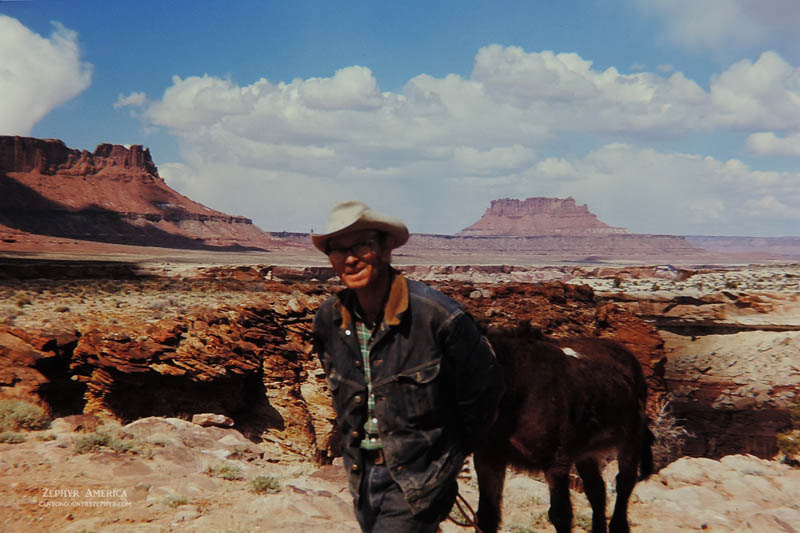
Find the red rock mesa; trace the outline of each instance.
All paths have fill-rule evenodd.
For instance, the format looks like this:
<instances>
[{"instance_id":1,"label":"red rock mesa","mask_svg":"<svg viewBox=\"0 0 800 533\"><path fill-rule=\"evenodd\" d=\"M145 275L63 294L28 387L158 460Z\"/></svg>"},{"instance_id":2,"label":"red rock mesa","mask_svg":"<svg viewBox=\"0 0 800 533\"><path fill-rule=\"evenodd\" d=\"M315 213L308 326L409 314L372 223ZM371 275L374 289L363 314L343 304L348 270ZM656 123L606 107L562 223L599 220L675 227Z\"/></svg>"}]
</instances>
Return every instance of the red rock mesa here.
<instances>
[{"instance_id":1,"label":"red rock mesa","mask_svg":"<svg viewBox=\"0 0 800 533\"><path fill-rule=\"evenodd\" d=\"M628 234L628 230L609 226L598 219L596 215L590 213L586 205L577 205L571 196L565 199L538 197L522 200L505 198L491 201L490 206L478 221L457 234L459 236L529 236L552 235L595 235Z\"/></svg>"},{"instance_id":2,"label":"red rock mesa","mask_svg":"<svg viewBox=\"0 0 800 533\"><path fill-rule=\"evenodd\" d=\"M140 145L125 146L101 143L93 152L70 149L60 140L0 135L0 225L25 233L112 243L189 248L231 247L236 248L267 248L271 243L270 237L245 217L228 215L195 202L171 189L161 178L148 150Z\"/></svg>"}]
</instances>

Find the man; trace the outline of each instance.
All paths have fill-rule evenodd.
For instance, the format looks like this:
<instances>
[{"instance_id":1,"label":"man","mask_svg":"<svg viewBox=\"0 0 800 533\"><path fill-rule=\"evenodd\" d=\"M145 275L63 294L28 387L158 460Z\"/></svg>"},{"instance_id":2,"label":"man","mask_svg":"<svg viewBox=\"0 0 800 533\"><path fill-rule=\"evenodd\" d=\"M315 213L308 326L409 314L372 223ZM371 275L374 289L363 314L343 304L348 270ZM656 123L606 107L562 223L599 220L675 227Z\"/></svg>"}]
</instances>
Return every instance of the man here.
<instances>
[{"instance_id":1,"label":"man","mask_svg":"<svg viewBox=\"0 0 800 533\"><path fill-rule=\"evenodd\" d=\"M326 255L346 288L322 304L314 319L313 333L315 348L325 370L342 436L342 451L357 518L364 532L434 532L448 515L457 494L457 477L465 459L484 438L502 392L502 377L490 346L471 319L454 300L420 282L408 280L390 266L392 250L406 243L410 234L401 220L378 213L357 200L333 206L326 234L312 234L313 244Z\"/></svg>"}]
</instances>

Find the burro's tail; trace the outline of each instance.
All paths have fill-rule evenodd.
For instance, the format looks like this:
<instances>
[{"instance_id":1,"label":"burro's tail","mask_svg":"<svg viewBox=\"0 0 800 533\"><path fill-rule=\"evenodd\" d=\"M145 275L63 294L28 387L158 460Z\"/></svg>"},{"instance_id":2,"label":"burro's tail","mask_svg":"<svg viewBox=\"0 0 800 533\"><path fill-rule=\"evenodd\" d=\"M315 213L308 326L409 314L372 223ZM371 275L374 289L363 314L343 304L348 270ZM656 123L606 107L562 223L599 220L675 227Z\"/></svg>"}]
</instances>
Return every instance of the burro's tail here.
<instances>
[{"instance_id":1,"label":"burro's tail","mask_svg":"<svg viewBox=\"0 0 800 533\"><path fill-rule=\"evenodd\" d=\"M650 425L650 421L649 417L645 417L641 441L641 446L639 472L639 480L647 479L654 472L654 462L652 450L652 446L655 440L655 437L649 426Z\"/></svg>"}]
</instances>

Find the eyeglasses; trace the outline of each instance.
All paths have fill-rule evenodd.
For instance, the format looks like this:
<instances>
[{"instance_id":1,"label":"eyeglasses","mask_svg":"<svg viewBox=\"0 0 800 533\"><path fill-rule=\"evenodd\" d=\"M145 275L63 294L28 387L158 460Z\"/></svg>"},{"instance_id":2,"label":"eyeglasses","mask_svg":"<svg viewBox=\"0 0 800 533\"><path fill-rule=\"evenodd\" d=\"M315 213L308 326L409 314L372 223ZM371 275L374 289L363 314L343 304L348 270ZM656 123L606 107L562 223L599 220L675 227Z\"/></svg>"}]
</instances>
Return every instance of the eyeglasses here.
<instances>
[{"instance_id":1,"label":"eyeglasses","mask_svg":"<svg viewBox=\"0 0 800 533\"><path fill-rule=\"evenodd\" d=\"M362 259L371 253L377 250L378 240L374 238L370 238L347 247L332 247L328 248L327 254L332 260L341 262L343 261L352 255Z\"/></svg>"}]
</instances>

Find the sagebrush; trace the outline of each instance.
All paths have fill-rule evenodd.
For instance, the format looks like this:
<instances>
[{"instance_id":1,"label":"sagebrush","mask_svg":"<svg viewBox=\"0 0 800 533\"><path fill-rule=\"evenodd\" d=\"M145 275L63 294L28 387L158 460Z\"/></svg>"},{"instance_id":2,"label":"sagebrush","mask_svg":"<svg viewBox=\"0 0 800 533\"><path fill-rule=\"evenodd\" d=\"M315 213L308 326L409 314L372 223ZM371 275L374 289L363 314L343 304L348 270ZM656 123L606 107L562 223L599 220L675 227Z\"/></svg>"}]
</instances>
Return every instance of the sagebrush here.
<instances>
[{"instance_id":1,"label":"sagebrush","mask_svg":"<svg viewBox=\"0 0 800 533\"><path fill-rule=\"evenodd\" d=\"M44 409L37 405L22 400L10 399L0 400L0 431L39 430L48 428L50 424L50 418Z\"/></svg>"}]
</instances>

